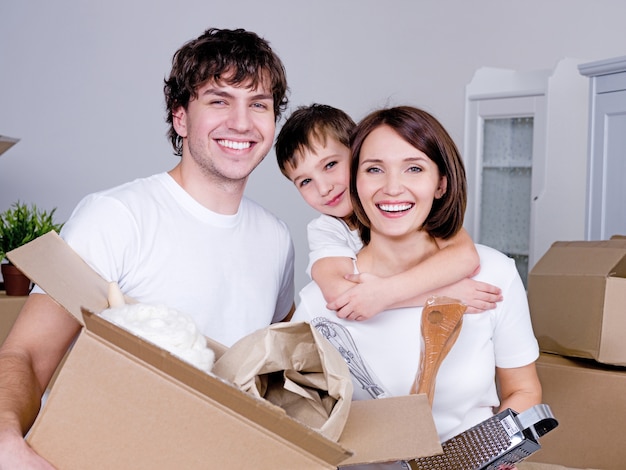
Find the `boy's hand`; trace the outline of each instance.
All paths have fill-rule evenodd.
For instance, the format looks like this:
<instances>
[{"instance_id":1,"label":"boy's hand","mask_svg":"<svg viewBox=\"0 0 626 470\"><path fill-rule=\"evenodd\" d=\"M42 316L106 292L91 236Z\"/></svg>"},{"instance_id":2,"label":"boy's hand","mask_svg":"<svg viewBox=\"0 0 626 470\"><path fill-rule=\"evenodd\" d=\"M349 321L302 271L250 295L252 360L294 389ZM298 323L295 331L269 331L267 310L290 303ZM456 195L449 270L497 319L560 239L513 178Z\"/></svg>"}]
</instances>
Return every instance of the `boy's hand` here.
<instances>
[{"instance_id":1,"label":"boy's hand","mask_svg":"<svg viewBox=\"0 0 626 470\"><path fill-rule=\"evenodd\" d=\"M432 295L443 295L460 300L467 305L466 313L479 313L496 308L496 303L502 301L503 297L501 293L501 289L490 284L469 278L466 278L453 284L437 290L432 293Z\"/></svg>"},{"instance_id":2,"label":"boy's hand","mask_svg":"<svg viewBox=\"0 0 626 470\"><path fill-rule=\"evenodd\" d=\"M344 278L357 284L356 285L337 297L335 300L327 304L327 308L336 311L339 318L359 321L368 319L385 310L389 307L390 300L388 297L389 292L387 291L385 296L385 284L384 279L375 275L367 273L362 273L358 274L348 274Z\"/></svg>"},{"instance_id":3,"label":"boy's hand","mask_svg":"<svg viewBox=\"0 0 626 470\"><path fill-rule=\"evenodd\" d=\"M339 318L359 321L368 319L385 310L396 307L417 306L423 305L426 299L434 295L445 296L458 299L467 305L466 313L481 313L495 308L497 303L503 299L500 288L487 283L466 278L453 284L406 302L401 305L394 305L395 299L392 298L392 290L386 284L387 278L382 278L369 273L348 274L344 278L357 284L337 297L334 301L328 303L326 308L336 311Z\"/></svg>"}]
</instances>

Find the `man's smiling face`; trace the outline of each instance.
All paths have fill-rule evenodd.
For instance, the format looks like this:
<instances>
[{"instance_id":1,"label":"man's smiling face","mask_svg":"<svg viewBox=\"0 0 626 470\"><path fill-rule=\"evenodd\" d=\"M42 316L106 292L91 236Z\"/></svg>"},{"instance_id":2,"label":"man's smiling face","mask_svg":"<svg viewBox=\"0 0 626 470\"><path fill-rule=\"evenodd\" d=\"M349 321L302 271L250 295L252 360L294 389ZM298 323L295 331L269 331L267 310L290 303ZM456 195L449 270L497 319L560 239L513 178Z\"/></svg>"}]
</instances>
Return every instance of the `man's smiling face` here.
<instances>
[{"instance_id":1,"label":"man's smiling face","mask_svg":"<svg viewBox=\"0 0 626 470\"><path fill-rule=\"evenodd\" d=\"M256 88L228 84L224 81L210 81L197 89L197 97L190 100L187 109L180 107L174 114L174 125L179 135L184 138L183 151L183 159L190 158L207 174L218 180L236 181L245 180L267 154L272 146L275 130L275 119L272 93L261 84Z\"/></svg>"}]
</instances>

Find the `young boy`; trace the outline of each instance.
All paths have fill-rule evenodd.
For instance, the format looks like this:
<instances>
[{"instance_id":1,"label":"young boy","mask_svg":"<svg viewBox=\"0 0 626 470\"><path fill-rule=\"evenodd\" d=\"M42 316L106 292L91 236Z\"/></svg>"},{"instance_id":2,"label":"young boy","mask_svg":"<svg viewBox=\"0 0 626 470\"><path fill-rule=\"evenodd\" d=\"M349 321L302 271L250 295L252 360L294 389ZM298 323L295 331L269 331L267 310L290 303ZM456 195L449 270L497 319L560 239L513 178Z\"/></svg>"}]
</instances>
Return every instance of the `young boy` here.
<instances>
[{"instance_id":1,"label":"young boy","mask_svg":"<svg viewBox=\"0 0 626 470\"><path fill-rule=\"evenodd\" d=\"M501 298L500 288L470 279L479 269L478 254L469 234L463 229L448 240L436 239L441 251L416 267L396 276L381 278L367 273L353 274L353 261L363 245L355 225L349 189L350 172L350 134L356 123L344 112L328 105L314 104L296 110L285 123L277 138L275 148L280 170L296 187L306 202L322 215L308 224L307 230L310 252L307 272L319 286L330 310L336 310L339 317L357 320L364 320L392 307L423 305L427 298L433 295L444 295L459 299L468 305L468 312L479 312L493 308Z\"/></svg>"}]
</instances>

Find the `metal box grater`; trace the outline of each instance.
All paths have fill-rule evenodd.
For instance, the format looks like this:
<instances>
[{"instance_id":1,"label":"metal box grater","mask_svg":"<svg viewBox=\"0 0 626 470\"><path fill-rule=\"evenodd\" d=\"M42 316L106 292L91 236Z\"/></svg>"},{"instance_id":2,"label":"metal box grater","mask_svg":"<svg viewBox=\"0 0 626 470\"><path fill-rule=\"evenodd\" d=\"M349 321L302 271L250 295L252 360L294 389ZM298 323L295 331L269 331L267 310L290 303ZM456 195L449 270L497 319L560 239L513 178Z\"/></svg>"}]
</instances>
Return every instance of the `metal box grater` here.
<instances>
[{"instance_id":1,"label":"metal box grater","mask_svg":"<svg viewBox=\"0 0 626 470\"><path fill-rule=\"evenodd\" d=\"M512 465L523 460L541 448L537 439L556 427L558 423L547 404L539 404L519 414L509 408L475 426L442 443L443 454L416 459L408 462L413 470L497 470L500 465Z\"/></svg>"}]
</instances>

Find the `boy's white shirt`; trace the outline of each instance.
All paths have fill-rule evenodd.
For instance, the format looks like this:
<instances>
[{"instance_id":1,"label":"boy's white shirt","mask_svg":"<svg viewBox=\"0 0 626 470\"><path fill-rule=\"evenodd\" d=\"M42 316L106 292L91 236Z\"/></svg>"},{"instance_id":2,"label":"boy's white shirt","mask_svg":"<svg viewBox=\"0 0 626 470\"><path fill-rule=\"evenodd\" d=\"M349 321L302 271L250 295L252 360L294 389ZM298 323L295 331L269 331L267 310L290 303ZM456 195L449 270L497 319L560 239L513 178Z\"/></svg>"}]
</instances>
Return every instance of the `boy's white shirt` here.
<instances>
[{"instance_id":1,"label":"boy's white shirt","mask_svg":"<svg viewBox=\"0 0 626 470\"><path fill-rule=\"evenodd\" d=\"M307 232L309 247L309 263L306 271L310 278L311 274L311 269L314 263L321 258L332 257L347 257L355 260L357 254L363 246L358 230L351 230L343 220L330 216L322 214L317 218L312 220L307 226Z\"/></svg>"}]
</instances>

